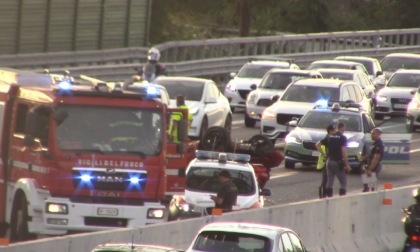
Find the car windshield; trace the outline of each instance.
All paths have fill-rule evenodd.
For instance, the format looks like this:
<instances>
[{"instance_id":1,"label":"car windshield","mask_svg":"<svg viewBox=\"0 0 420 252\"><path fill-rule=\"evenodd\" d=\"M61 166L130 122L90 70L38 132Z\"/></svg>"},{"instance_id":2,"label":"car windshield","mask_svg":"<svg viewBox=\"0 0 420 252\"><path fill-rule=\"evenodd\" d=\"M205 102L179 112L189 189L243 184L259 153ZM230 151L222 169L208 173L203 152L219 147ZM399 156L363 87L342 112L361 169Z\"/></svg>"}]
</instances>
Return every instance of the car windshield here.
<instances>
[{"instance_id":1,"label":"car windshield","mask_svg":"<svg viewBox=\"0 0 420 252\"><path fill-rule=\"evenodd\" d=\"M399 69L420 69L420 58L397 57L385 57L381 63L381 64L383 71L394 72L398 70Z\"/></svg>"},{"instance_id":2,"label":"car windshield","mask_svg":"<svg viewBox=\"0 0 420 252\"><path fill-rule=\"evenodd\" d=\"M262 236L251 234L230 232L216 231L202 231L198 236L193 245L192 249L195 251L238 251L251 252L255 251L264 252L268 252L272 251L272 242L269 238Z\"/></svg>"},{"instance_id":3,"label":"car windshield","mask_svg":"<svg viewBox=\"0 0 420 252\"><path fill-rule=\"evenodd\" d=\"M292 73L270 73L265 76L261 83L259 87L261 88L270 89L278 89L282 90L287 88L287 87L290 83L302 78L306 78L310 75L304 73L300 74Z\"/></svg>"},{"instance_id":4,"label":"car windshield","mask_svg":"<svg viewBox=\"0 0 420 252\"><path fill-rule=\"evenodd\" d=\"M307 68L310 70L316 69L320 69L324 68L329 69L333 68L334 69L351 69L351 66L349 65L338 64L330 63L324 63L318 62L320 63L313 63Z\"/></svg>"},{"instance_id":5,"label":"car windshield","mask_svg":"<svg viewBox=\"0 0 420 252\"><path fill-rule=\"evenodd\" d=\"M305 102L314 103L320 100L324 100L337 101L339 100L339 88L329 87L312 86L302 85L292 85L287 88L285 92L280 99L282 101L286 101Z\"/></svg>"},{"instance_id":6,"label":"car windshield","mask_svg":"<svg viewBox=\"0 0 420 252\"><path fill-rule=\"evenodd\" d=\"M325 72L321 71L321 73L324 79L332 79L349 80L353 80L353 74L342 73L334 72Z\"/></svg>"},{"instance_id":7,"label":"car windshield","mask_svg":"<svg viewBox=\"0 0 420 252\"><path fill-rule=\"evenodd\" d=\"M57 144L59 149L65 151L89 151L101 153L103 152L122 153L137 153L141 155L156 155L161 152L162 144L162 132L164 132L162 121L162 114L160 110L120 107L91 106L81 105L60 105L55 110L55 115L62 115L60 119L56 119L56 124Z\"/></svg>"},{"instance_id":8,"label":"car windshield","mask_svg":"<svg viewBox=\"0 0 420 252\"><path fill-rule=\"evenodd\" d=\"M420 74L399 74L397 73L392 76L387 85L389 87L411 87L416 88L420 86Z\"/></svg>"},{"instance_id":9,"label":"car windshield","mask_svg":"<svg viewBox=\"0 0 420 252\"><path fill-rule=\"evenodd\" d=\"M217 193L219 190L221 185L218 179L218 174L220 173L221 169L210 168L206 167L192 167L189 171L187 175L186 182L186 189L190 190L202 192L208 192ZM238 195L246 195L255 194L256 186L254 182L254 178L252 173L247 171L229 170L233 183L237 186L238 190Z\"/></svg>"},{"instance_id":10,"label":"car windshield","mask_svg":"<svg viewBox=\"0 0 420 252\"><path fill-rule=\"evenodd\" d=\"M192 101L201 101L203 95L204 83L205 82L199 81L195 81L187 80L189 81L181 80L166 80L162 79L164 80L157 80L156 83L161 85L165 87L169 95L169 98L173 100L179 95L183 95L185 98L185 100Z\"/></svg>"},{"instance_id":11,"label":"car windshield","mask_svg":"<svg viewBox=\"0 0 420 252\"><path fill-rule=\"evenodd\" d=\"M329 110L318 110L314 111L310 111L306 113L304 117L303 116L298 125L299 127L303 128L326 129L328 125L333 124L337 125L340 121L341 122L345 123L346 127L346 131L362 132L362 127L361 116L357 114L347 114L336 112L332 112Z\"/></svg>"},{"instance_id":12,"label":"car windshield","mask_svg":"<svg viewBox=\"0 0 420 252\"><path fill-rule=\"evenodd\" d=\"M243 67L240 70L237 76L243 78L256 78L260 79L263 78L264 74L270 70L274 68L275 68L275 66L258 65L254 64L248 64ZM276 67L276 68L280 68L278 67Z\"/></svg>"}]
</instances>

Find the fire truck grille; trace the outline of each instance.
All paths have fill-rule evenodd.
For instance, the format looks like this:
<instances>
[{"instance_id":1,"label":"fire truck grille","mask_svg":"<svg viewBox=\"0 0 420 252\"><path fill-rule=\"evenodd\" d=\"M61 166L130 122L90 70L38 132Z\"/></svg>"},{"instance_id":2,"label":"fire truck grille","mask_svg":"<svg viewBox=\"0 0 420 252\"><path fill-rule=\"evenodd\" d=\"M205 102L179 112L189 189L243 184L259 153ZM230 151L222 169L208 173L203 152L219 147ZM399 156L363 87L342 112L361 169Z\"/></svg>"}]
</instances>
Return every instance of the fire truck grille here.
<instances>
[{"instance_id":1,"label":"fire truck grille","mask_svg":"<svg viewBox=\"0 0 420 252\"><path fill-rule=\"evenodd\" d=\"M147 173L141 173L131 174L127 172L121 172L107 173L101 170L95 170L88 173L84 171L77 170L73 170L73 184L75 188L80 189L93 189L102 190L125 191L143 191L145 187L147 178Z\"/></svg>"},{"instance_id":2,"label":"fire truck grille","mask_svg":"<svg viewBox=\"0 0 420 252\"><path fill-rule=\"evenodd\" d=\"M78 203L100 204L105 204L122 205L120 204L126 205L139 206L143 206L144 204L144 200L131 198L119 197L102 197L82 196L71 196L70 199L71 202Z\"/></svg>"},{"instance_id":3,"label":"fire truck grille","mask_svg":"<svg viewBox=\"0 0 420 252\"><path fill-rule=\"evenodd\" d=\"M85 217L85 219L84 221L86 226L93 226L112 227L127 227L127 223L128 223L127 219L115 218L110 218L92 217Z\"/></svg>"}]
</instances>

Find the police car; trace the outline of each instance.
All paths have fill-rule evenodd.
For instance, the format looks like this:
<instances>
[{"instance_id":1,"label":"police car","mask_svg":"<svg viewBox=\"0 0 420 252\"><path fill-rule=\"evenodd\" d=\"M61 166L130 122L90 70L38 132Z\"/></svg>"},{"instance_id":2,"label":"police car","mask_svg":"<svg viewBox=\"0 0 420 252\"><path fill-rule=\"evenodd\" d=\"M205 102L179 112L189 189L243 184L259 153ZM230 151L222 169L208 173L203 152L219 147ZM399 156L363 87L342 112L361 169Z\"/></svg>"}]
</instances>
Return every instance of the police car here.
<instances>
[{"instance_id":1,"label":"police car","mask_svg":"<svg viewBox=\"0 0 420 252\"><path fill-rule=\"evenodd\" d=\"M208 224L201 228L194 240L186 252L201 251L262 251L267 252L290 251L295 251L304 252L308 251L305 247L303 242L296 232L288 228L279 226L265 224L241 222L218 222Z\"/></svg>"},{"instance_id":2,"label":"police car","mask_svg":"<svg viewBox=\"0 0 420 252\"><path fill-rule=\"evenodd\" d=\"M270 189L259 189L257 180L254 169L250 163L250 155L196 150L196 158L191 161L186 171L186 186L184 195L174 195L169 205L169 220L197 217L211 214L215 204L209 195L216 195L221 185L218 179L219 173L223 170L228 170L232 180L238 188L237 202L233 207L233 211L255 208L262 208L264 205L264 196L270 196Z\"/></svg>"},{"instance_id":3,"label":"police car","mask_svg":"<svg viewBox=\"0 0 420 252\"><path fill-rule=\"evenodd\" d=\"M291 169L295 168L295 163L302 163L305 165L316 165L319 154L315 146L316 142L324 138L327 134L326 129L329 124L337 125L340 121L346 124L346 129L344 135L348 138L347 147L348 161L353 170L358 171L361 166L361 157L369 152L365 147L365 139L370 140L370 132L375 126L374 122L368 113L358 108L356 104L341 102L343 103L335 103L330 107L317 106L305 114L299 122L296 120L290 122L290 126L297 126L285 137L285 167Z\"/></svg>"},{"instance_id":4,"label":"police car","mask_svg":"<svg viewBox=\"0 0 420 252\"><path fill-rule=\"evenodd\" d=\"M380 125L376 125L368 112L364 111L359 105L353 103L343 102L331 104L330 107L317 106L310 110L299 120L292 120L289 125L295 128L286 136L284 149L285 157L285 168L291 169L295 168L295 163L301 163L304 165L316 165L319 154L315 146L316 142L324 138L327 135L326 128L329 124L337 124L341 121L347 125L344 134L347 138L347 147L348 161L354 172L359 173L362 167L361 157L370 153L370 148L372 144L370 133L372 129L378 126L383 126L383 132L382 137L385 147L385 152L381 163L406 164L409 160L409 142L411 135L406 132L400 122L387 121ZM401 131L394 131L396 129Z\"/></svg>"}]
</instances>

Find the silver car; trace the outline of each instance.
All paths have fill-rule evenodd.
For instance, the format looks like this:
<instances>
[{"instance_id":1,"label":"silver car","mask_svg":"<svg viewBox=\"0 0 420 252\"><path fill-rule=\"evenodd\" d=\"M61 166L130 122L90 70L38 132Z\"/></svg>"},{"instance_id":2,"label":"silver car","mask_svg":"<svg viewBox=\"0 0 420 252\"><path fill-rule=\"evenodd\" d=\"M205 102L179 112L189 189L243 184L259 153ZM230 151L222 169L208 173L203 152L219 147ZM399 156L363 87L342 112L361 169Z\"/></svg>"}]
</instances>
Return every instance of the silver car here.
<instances>
[{"instance_id":1,"label":"silver car","mask_svg":"<svg viewBox=\"0 0 420 252\"><path fill-rule=\"evenodd\" d=\"M280 97L289 84L299 79L306 78L322 78L322 75L318 71L305 70L283 69L272 69L264 75L263 79L259 85L251 85L251 89L253 89L248 96L246 104L246 110L244 114L244 121L246 127L254 127L257 121L260 121L262 113L266 107L272 105L275 101L275 96Z\"/></svg>"},{"instance_id":2,"label":"silver car","mask_svg":"<svg viewBox=\"0 0 420 252\"><path fill-rule=\"evenodd\" d=\"M343 80L331 79L301 79L289 85L279 100L269 107L264 110L260 125L262 134L274 141L278 138L284 138L289 130L288 122L295 118L300 118L310 110L317 104L326 104L329 100L330 102L347 101L351 101L360 105L366 112L371 113L371 99L368 99L361 88L356 82Z\"/></svg>"},{"instance_id":3,"label":"silver car","mask_svg":"<svg viewBox=\"0 0 420 252\"><path fill-rule=\"evenodd\" d=\"M393 73L400 69L420 69L420 54L408 53L393 53L386 55L381 61L381 65L384 72L387 80L391 77Z\"/></svg>"},{"instance_id":4,"label":"silver car","mask_svg":"<svg viewBox=\"0 0 420 252\"><path fill-rule=\"evenodd\" d=\"M407 112L407 108L415 93L416 93L420 83L420 70L410 70L400 69L395 72L391 77L386 85L383 89L379 90L376 96L376 100L375 119L383 119L384 116L401 115L405 115Z\"/></svg>"},{"instance_id":5,"label":"silver car","mask_svg":"<svg viewBox=\"0 0 420 252\"><path fill-rule=\"evenodd\" d=\"M276 59L271 58L271 60L260 59L252 59L244 65L242 67L237 74L235 73L231 73L231 79L227 85L225 89L224 94L228 99L233 113L236 108L245 108L245 103L248 95L251 90L251 85L258 85L263 77L265 73L274 68L293 69L300 69L292 60L280 59L274 60Z\"/></svg>"}]
</instances>

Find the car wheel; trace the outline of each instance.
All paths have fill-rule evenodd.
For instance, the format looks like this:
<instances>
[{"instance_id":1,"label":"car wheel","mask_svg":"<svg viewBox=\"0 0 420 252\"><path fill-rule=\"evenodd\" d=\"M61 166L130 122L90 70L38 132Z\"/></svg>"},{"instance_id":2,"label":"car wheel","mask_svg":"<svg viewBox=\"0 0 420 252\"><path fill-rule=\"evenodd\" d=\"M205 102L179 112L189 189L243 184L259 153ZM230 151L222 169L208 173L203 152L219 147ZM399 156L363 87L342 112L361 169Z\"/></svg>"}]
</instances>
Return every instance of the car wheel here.
<instances>
[{"instance_id":1,"label":"car wheel","mask_svg":"<svg viewBox=\"0 0 420 252\"><path fill-rule=\"evenodd\" d=\"M200 140L198 147L199 150L214 151L225 152L230 152L232 148L231 137L230 132L223 127L217 126L213 126L215 127L210 127L204 134L202 138Z\"/></svg>"},{"instance_id":2,"label":"car wheel","mask_svg":"<svg viewBox=\"0 0 420 252\"><path fill-rule=\"evenodd\" d=\"M10 235L11 241L23 241L32 240L36 239L36 235L29 233L28 224L29 219L28 212L28 202L24 194L17 194L17 197L13 205L11 220L11 224Z\"/></svg>"},{"instance_id":3,"label":"car wheel","mask_svg":"<svg viewBox=\"0 0 420 252\"><path fill-rule=\"evenodd\" d=\"M289 160L285 160L285 168L288 169L295 169L295 162Z\"/></svg>"},{"instance_id":4,"label":"car wheel","mask_svg":"<svg viewBox=\"0 0 420 252\"><path fill-rule=\"evenodd\" d=\"M384 119L384 115L382 114L378 114L376 112L374 118L378 120L383 120Z\"/></svg>"},{"instance_id":5,"label":"car wheel","mask_svg":"<svg viewBox=\"0 0 420 252\"><path fill-rule=\"evenodd\" d=\"M274 146L271 140L267 137L263 135L257 134L259 135L255 135L249 139L249 141L254 151L254 155L259 156L263 156L270 152L271 152L274 150Z\"/></svg>"},{"instance_id":6,"label":"car wheel","mask_svg":"<svg viewBox=\"0 0 420 252\"><path fill-rule=\"evenodd\" d=\"M200 129L199 139L201 139L204 135L208 128L208 121L207 117L203 117L203 118Z\"/></svg>"},{"instance_id":7,"label":"car wheel","mask_svg":"<svg viewBox=\"0 0 420 252\"><path fill-rule=\"evenodd\" d=\"M247 112L244 112L244 118L245 126L249 128L255 127L256 123L256 120L255 120L251 118L247 115Z\"/></svg>"},{"instance_id":8,"label":"car wheel","mask_svg":"<svg viewBox=\"0 0 420 252\"><path fill-rule=\"evenodd\" d=\"M225 126L224 126L226 130L231 131L232 127L232 117L229 113L228 116L226 118L225 122Z\"/></svg>"}]
</instances>

